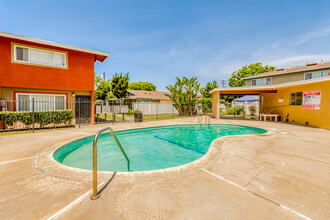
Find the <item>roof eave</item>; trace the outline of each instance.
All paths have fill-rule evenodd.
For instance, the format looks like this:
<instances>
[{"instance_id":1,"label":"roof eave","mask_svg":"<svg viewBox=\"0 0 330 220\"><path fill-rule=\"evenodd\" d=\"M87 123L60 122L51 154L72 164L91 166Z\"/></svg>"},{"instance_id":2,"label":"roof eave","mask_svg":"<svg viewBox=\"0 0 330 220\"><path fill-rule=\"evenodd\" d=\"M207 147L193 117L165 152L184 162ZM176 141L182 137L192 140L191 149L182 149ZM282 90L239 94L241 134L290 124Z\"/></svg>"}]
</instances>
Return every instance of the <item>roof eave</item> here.
<instances>
[{"instance_id":1,"label":"roof eave","mask_svg":"<svg viewBox=\"0 0 330 220\"><path fill-rule=\"evenodd\" d=\"M88 53L97 55L105 57L104 59L95 59L102 62L109 56L109 53L101 51L94 50L80 47L69 45L55 42L29 37L3 32L0 31L0 36L9 38L14 39L30 42L36 43L44 45L52 46L66 49L78 51Z\"/></svg>"}]
</instances>

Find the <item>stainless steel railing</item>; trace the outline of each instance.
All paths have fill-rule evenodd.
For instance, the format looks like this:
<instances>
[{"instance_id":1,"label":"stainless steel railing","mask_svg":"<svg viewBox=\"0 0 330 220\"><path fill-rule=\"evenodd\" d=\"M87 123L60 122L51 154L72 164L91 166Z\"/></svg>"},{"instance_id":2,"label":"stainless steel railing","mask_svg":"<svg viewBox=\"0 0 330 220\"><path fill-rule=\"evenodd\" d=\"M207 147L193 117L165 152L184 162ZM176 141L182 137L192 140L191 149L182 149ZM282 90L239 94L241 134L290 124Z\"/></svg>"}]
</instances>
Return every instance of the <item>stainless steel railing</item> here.
<instances>
[{"instance_id":1,"label":"stainless steel railing","mask_svg":"<svg viewBox=\"0 0 330 220\"><path fill-rule=\"evenodd\" d=\"M111 127L107 127L97 132L94 137L93 144L93 193L91 197L92 200L99 198L100 194L98 194L97 189L97 142L99 137L102 132L109 130L117 144L122 153L126 159L128 168L128 171L130 171L130 161L126 153L122 147L115 134Z\"/></svg>"},{"instance_id":2,"label":"stainless steel railing","mask_svg":"<svg viewBox=\"0 0 330 220\"><path fill-rule=\"evenodd\" d=\"M203 119L204 119L204 123L207 124L211 124L210 119L210 117L206 115L202 116L198 116L198 124L199 124L203 123Z\"/></svg>"}]
</instances>

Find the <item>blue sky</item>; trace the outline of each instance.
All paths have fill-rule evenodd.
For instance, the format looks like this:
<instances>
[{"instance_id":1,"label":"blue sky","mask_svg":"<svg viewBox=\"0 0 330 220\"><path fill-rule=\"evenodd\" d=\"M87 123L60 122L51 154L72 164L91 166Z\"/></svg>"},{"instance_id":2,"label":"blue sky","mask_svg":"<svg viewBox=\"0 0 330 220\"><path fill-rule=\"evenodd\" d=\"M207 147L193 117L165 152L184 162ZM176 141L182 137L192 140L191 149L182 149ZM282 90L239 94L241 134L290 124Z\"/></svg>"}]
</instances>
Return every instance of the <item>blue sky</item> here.
<instances>
[{"instance_id":1,"label":"blue sky","mask_svg":"<svg viewBox=\"0 0 330 220\"><path fill-rule=\"evenodd\" d=\"M324 0L313 1L301 0L236 1L186 0L159 0L77 1L41 1L32 0L26 1L10 1L0 0L0 31L18 34L98 50L109 52L111 56L103 63L96 62L95 70L99 75L106 71L106 77L110 78L115 72L130 72L130 81L149 81L157 85L157 90L165 90L166 85L175 83L175 76L197 76L203 87L208 81L228 79L232 72L247 64L258 62L274 66L278 68L295 66L307 63L318 62L322 59L330 62L330 1Z\"/></svg>"}]
</instances>

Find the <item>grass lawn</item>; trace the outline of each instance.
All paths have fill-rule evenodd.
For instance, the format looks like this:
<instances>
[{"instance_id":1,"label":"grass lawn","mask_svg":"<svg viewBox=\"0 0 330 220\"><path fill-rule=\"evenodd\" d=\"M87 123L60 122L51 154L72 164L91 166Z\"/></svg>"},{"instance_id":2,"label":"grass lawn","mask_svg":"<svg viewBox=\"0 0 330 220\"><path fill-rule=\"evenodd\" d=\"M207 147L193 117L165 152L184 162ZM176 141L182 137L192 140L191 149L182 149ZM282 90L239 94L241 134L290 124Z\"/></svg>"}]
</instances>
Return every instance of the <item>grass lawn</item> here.
<instances>
[{"instance_id":1,"label":"grass lawn","mask_svg":"<svg viewBox=\"0 0 330 220\"><path fill-rule=\"evenodd\" d=\"M109 114L111 113L107 114L99 114L97 118L97 115L95 118L95 122L108 122L113 121L113 114ZM121 114L115 114L115 121L123 121L123 115ZM125 114L124 118L128 117L129 116Z\"/></svg>"},{"instance_id":2,"label":"grass lawn","mask_svg":"<svg viewBox=\"0 0 330 220\"><path fill-rule=\"evenodd\" d=\"M0 136L16 135L17 134L32 133L33 131L31 130L23 130L19 131L12 131L4 132L0 132ZM54 131L55 128L51 128L47 129L38 129L34 130L34 133L35 133L45 132ZM66 128L56 128L56 130L63 130Z\"/></svg>"}]
</instances>

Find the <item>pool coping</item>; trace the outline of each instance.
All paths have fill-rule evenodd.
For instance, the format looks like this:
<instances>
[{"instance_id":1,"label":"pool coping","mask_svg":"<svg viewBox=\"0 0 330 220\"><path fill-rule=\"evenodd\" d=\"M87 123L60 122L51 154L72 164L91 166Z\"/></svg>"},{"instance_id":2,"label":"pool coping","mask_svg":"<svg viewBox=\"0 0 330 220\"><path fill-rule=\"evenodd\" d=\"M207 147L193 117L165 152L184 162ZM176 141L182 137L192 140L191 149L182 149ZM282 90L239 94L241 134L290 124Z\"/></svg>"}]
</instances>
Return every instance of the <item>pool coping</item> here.
<instances>
[{"instance_id":1,"label":"pool coping","mask_svg":"<svg viewBox=\"0 0 330 220\"><path fill-rule=\"evenodd\" d=\"M240 137L265 136L270 136L276 133L268 129L259 128L267 131L266 133L258 134L231 135L217 138L211 142L210 146L206 154L196 160L189 163L174 167L156 170L144 171L123 172L103 171L98 171L98 183L106 183L114 175L116 176L111 183L134 183L139 182L162 181L168 179L172 179L192 174L208 167L218 160L221 154L222 147L228 140ZM71 167L60 163L53 158L53 153L66 144L67 144L78 139L85 138L92 135L86 135L85 137L77 138L73 138L56 144L39 153L34 160L34 167L44 174L69 181L84 182L88 182L92 183L93 174L92 170L89 170ZM160 126L150 126L153 127L162 127ZM127 130L131 130L129 129L124 129L121 131Z\"/></svg>"}]
</instances>

